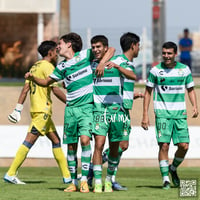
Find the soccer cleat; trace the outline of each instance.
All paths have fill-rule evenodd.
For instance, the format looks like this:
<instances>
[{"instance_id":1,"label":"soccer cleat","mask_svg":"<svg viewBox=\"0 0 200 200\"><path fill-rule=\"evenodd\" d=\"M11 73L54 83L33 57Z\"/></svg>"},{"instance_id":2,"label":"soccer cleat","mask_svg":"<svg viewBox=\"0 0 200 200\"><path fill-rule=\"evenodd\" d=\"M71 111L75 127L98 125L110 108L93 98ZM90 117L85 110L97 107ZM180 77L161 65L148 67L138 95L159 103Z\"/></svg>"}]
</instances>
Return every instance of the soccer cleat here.
<instances>
[{"instance_id":1,"label":"soccer cleat","mask_svg":"<svg viewBox=\"0 0 200 200\"><path fill-rule=\"evenodd\" d=\"M179 187L180 185L180 180L178 176L176 171L172 171L171 169L171 165L169 165L169 173L171 174L172 180L173 183L175 187Z\"/></svg>"},{"instance_id":2,"label":"soccer cleat","mask_svg":"<svg viewBox=\"0 0 200 200\"><path fill-rule=\"evenodd\" d=\"M89 189L87 181L81 181L80 192L83 193L88 193L89 191Z\"/></svg>"},{"instance_id":3,"label":"soccer cleat","mask_svg":"<svg viewBox=\"0 0 200 200\"><path fill-rule=\"evenodd\" d=\"M113 184L109 181L105 181L104 190L104 192L113 192L112 185Z\"/></svg>"},{"instance_id":4,"label":"soccer cleat","mask_svg":"<svg viewBox=\"0 0 200 200\"><path fill-rule=\"evenodd\" d=\"M87 182L90 187L92 187L93 178L94 176L93 169L91 168L89 168L89 174L88 172Z\"/></svg>"},{"instance_id":5,"label":"soccer cleat","mask_svg":"<svg viewBox=\"0 0 200 200\"><path fill-rule=\"evenodd\" d=\"M70 183L68 187L65 189L64 188L64 192L76 192L77 190L77 188L75 184L71 183Z\"/></svg>"},{"instance_id":6,"label":"soccer cleat","mask_svg":"<svg viewBox=\"0 0 200 200\"><path fill-rule=\"evenodd\" d=\"M27 183L23 182L16 177L16 175L12 176L10 176L6 173L4 176L4 181L9 182L7 183L18 184L25 184Z\"/></svg>"},{"instance_id":7,"label":"soccer cleat","mask_svg":"<svg viewBox=\"0 0 200 200\"><path fill-rule=\"evenodd\" d=\"M122 186L117 182L113 182L112 185L113 190L118 191L124 191L128 190L127 187Z\"/></svg>"},{"instance_id":8,"label":"soccer cleat","mask_svg":"<svg viewBox=\"0 0 200 200\"><path fill-rule=\"evenodd\" d=\"M102 193L102 184L95 184L95 186L93 192L96 193Z\"/></svg>"},{"instance_id":9,"label":"soccer cleat","mask_svg":"<svg viewBox=\"0 0 200 200\"><path fill-rule=\"evenodd\" d=\"M67 178L63 177L63 182L64 184L68 184L72 182L71 177Z\"/></svg>"},{"instance_id":10,"label":"soccer cleat","mask_svg":"<svg viewBox=\"0 0 200 200\"><path fill-rule=\"evenodd\" d=\"M163 189L167 190L170 189L170 183L167 181L165 181L163 185Z\"/></svg>"}]
</instances>

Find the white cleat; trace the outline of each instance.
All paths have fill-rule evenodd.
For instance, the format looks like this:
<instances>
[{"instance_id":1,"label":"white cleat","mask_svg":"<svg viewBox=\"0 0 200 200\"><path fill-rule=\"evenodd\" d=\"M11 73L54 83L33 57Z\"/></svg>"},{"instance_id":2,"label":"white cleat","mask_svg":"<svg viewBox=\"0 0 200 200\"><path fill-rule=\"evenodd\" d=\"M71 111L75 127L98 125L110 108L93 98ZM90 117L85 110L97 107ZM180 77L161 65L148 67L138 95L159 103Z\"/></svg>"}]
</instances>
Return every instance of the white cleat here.
<instances>
[{"instance_id":1,"label":"white cleat","mask_svg":"<svg viewBox=\"0 0 200 200\"><path fill-rule=\"evenodd\" d=\"M63 182L64 184L68 184L72 182L72 181L71 177L67 178L63 177Z\"/></svg>"},{"instance_id":2,"label":"white cleat","mask_svg":"<svg viewBox=\"0 0 200 200\"><path fill-rule=\"evenodd\" d=\"M9 183L16 184L26 184L26 183L21 181L21 180L18 179L16 175L12 176L10 176L6 173L4 177L4 181L5 181Z\"/></svg>"}]
</instances>

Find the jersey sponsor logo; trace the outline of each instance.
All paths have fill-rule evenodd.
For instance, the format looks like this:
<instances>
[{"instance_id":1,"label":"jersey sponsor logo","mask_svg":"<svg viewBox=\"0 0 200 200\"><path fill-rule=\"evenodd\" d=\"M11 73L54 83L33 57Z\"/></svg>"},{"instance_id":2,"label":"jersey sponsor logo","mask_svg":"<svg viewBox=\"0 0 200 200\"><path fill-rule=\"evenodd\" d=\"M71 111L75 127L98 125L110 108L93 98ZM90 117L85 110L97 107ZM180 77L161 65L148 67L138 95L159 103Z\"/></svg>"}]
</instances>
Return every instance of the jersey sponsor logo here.
<instances>
[{"instance_id":1,"label":"jersey sponsor logo","mask_svg":"<svg viewBox=\"0 0 200 200\"><path fill-rule=\"evenodd\" d=\"M183 87L181 86L174 87L170 86L169 87L167 86L161 86L161 89L164 91L169 90L170 91L174 91L174 90L178 91L183 89Z\"/></svg>"},{"instance_id":2,"label":"jersey sponsor logo","mask_svg":"<svg viewBox=\"0 0 200 200\"><path fill-rule=\"evenodd\" d=\"M164 91L166 91L168 87L163 85L162 87L161 85L161 89Z\"/></svg>"},{"instance_id":3,"label":"jersey sponsor logo","mask_svg":"<svg viewBox=\"0 0 200 200\"><path fill-rule=\"evenodd\" d=\"M164 71L162 70L163 71L159 71L159 73L161 76L164 75Z\"/></svg>"},{"instance_id":4,"label":"jersey sponsor logo","mask_svg":"<svg viewBox=\"0 0 200 200\"><path fill-rule=\"evenodd\" d=\"M112 79L105 79L97 78L92 79L94 80L94 83L104 82L108 83L108 82L112 83Z\"/></svg>"},{"instance_id":5,"label":"jersey sponsor logo","mask_svg":"<svg viewBox=\"0 0 200 200\"><path fill-rule=\"evenodd\" d=\"M87 73L87 69L85 69L83 70L73 74L66 77L67 81L71 81L75 78L85 73Z\"/></svg>"}]
</instances>

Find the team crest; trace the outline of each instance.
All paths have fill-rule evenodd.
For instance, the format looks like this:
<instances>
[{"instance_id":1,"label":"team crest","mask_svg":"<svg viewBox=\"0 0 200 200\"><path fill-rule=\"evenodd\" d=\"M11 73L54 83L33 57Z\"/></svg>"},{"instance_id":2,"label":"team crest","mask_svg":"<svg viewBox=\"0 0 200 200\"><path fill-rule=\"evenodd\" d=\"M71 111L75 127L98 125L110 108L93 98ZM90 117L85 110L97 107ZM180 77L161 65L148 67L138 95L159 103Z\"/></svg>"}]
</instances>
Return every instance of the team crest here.
<instances>
[{"instance_id":1,"label":"team crest","mask_svg":"<svg viewBox=\"0 0 200 200\"><path fill-rule=\"evenodd\" d=\"M126 136L128 135L127 130L124 130L124 131L123 135Z\"/></svg>"},{"instance_id":2,"label":"team crest","mask_svg":"<svg viewBox=\"0 0 200 200\"><path fill-rule=\"evenodd\" d=\"M77 55L75 58L76 62L79 62L81 60L80 55Z\"/></svg>"},{"instance_id":3,"label":"team crest","mask_svg":"<svg viewBox=\"0 0 200 200\"><path fill-rule=\"evenodd\" d=\"M95 130L98 130L99 128L99 124L97 123L95 127Z\"/></svg>"},{"instance_id":4,"label":"team crest","mask_svg":"<svg viewBox=\"0 0 200 200\"><path fill-rule=\"evenodd\" d=\"M183 76L184 74L184 70L183 69L179 69L178 74L178 75Z\"/></svg>"}]
</instances>

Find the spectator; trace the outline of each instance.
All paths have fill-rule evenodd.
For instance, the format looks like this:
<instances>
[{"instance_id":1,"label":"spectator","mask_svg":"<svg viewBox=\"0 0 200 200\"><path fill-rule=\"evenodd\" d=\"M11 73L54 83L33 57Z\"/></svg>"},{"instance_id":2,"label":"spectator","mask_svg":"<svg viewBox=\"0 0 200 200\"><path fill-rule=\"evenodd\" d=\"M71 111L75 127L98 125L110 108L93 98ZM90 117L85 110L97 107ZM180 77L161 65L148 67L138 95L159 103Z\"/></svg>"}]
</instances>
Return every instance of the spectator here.
<instances>
[{"instance_id":1,"label":"spectator","mask_svg":"<svg viewBox=\"0 0 200 200\"><path fill-rule=\"evenodd\" d=\"M192 67L191 63L192 65L191 53L190 53L192 50L193 43L192 39L189 38L189 29L185 28L187 29L184 29L184 34L183 38L181 38L179 42L180 58L180 62L188 66L189 66L189 67L192 72Z\"/></svg>"}]
</instances>

